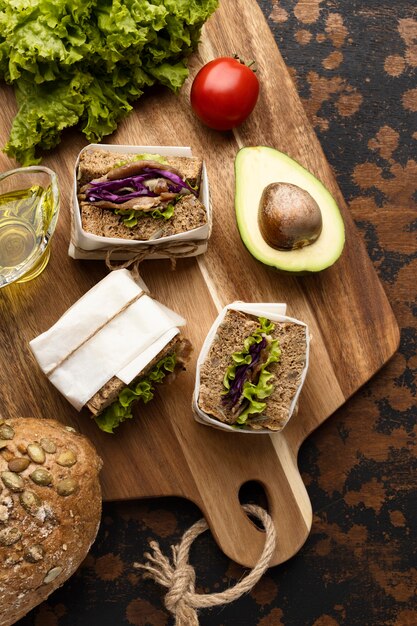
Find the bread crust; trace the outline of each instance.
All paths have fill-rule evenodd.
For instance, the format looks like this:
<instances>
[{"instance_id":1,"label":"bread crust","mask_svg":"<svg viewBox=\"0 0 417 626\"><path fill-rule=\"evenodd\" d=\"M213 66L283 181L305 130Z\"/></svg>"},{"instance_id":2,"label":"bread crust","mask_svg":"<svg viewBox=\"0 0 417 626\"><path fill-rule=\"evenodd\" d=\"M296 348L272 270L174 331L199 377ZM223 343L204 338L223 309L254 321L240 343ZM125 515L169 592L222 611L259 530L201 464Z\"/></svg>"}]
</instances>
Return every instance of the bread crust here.
<instances>
[{"instance_id":1,"label":"bread crust","mask_svg":"<svg viewBox=\"0 0 417 626\"><path fill-rule=\"evenodd\" d=\"M217 332L200 372L200 385L198 403L199 407L206 413L225 423L232 424L236 423L238 417L224 406L221 401L223 389L223 380L226 370L232 363L231 354L242 350L245 338L252 334L259 326L258 317L232 310L228 310ZM275 327L271 334L274 339L278 339L281 350L281 357L279 362L270 364L267 369L274 375L273 381L274 389L271 395L265 400L267 405L262 415L266 418L259 422L248 420L244 426L255 430L265 428L275 431L281 430L288 420L290 405L299 386L306 359L306 327L290 322L274 322Z\"/></svg>"},{"instance_id":2,"label":"bread crust","mask_svg":"<svg viewBox=\"0 0 417 626\"><path fill-rule=\"evenodd\" d=\"M98 476L102 462L88 439L52 419L14 418L0 421L0 547L0 626L8 626L14 623L46 598L73 574L85 557L97 534L101 515L101 492ZM25 459L19 462L28 466L22 471L11 472L9 468L17 468L15 459ZM9 438L1 438L5 433Z\"/></svg>"}]
</instances>

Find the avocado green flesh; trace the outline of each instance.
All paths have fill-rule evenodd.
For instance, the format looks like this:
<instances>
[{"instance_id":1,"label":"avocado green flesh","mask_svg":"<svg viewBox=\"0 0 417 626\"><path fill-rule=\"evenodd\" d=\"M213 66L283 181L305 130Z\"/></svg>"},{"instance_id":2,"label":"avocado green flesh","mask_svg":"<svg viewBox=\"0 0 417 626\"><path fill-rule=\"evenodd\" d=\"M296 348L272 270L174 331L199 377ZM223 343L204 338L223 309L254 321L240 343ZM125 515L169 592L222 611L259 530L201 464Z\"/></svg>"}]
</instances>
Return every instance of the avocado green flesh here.
<instances>
[{"instance_id":1,"label":"avocado green flesh","mask_svg":"<svg viewBox=\"0 0 417 626\"><path fill-rule=\"evenodd\" d=\"M285 154L269 147L260 146L242 148L237 154L235 162L236 188L235 203L237 222L241 238L251 254L264 264L292 272L317 272L331 266L340 256L344 247L345 237L343 220L336 202L323 184L298 163ZM290 183L304 189L314 198L321 210L323 226L319 238L313 243L302 248L293 250L278 250L270 246L261 235L258 223L258 212L260 199L264 188L274 182Z\"/></svg>"}]
</instances>

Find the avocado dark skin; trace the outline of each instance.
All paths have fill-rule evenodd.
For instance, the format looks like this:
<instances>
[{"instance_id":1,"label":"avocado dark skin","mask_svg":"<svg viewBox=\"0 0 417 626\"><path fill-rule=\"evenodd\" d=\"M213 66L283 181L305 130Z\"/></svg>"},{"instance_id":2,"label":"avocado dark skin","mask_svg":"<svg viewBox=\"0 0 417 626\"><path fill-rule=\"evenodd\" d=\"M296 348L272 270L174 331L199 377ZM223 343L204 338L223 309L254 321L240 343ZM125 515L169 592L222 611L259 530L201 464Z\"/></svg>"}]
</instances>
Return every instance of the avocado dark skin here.
<instances>
[{"instance_id":1,"label":"avocado dark skin","mask_svg":"<svg viewBox=\"0 0 417 626\"><path fill-rule=\"evenodd\" d=\"M279 250L291 250L298 249L311 244L319 237L322 230L322 218L319 206L308 192L295 185L288 183L271 183L264 188L259 205L258 222L262 236L269 245Z\"/></svg>"}]
</instances>

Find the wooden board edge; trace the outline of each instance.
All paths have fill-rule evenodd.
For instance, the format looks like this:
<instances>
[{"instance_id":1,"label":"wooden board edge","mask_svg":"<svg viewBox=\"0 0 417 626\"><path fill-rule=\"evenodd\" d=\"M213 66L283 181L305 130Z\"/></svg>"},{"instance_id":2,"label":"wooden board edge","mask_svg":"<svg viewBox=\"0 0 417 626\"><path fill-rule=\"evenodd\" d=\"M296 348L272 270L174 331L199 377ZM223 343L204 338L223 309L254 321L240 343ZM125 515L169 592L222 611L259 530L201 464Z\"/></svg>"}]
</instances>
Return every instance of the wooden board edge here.
<instances>
[{"instance_id":1,"label":"wooden board edge","mask_svg":"<svg viewBox=\"0 0 417 626\"><path fill-rule=\"evenodd\" d=\"M291 420L285 430L293 452L297 458L302 445L311 434L325 423L361 389L371 381L389 362L396 354L400 345L401 336L400 333L400 329L397 322L394 317L395 323L393 328L396 332L396 339L395 346L392 346L391 352L387 359L382 363L380 367L373 372L363 383L363 384L346 397L344 401L340 405L336 407L335 411L323 419L320 423L312 424L311 428L303 432L303 437L297 440L292 431L293 426Z\"/></svg>"}]
</instances>

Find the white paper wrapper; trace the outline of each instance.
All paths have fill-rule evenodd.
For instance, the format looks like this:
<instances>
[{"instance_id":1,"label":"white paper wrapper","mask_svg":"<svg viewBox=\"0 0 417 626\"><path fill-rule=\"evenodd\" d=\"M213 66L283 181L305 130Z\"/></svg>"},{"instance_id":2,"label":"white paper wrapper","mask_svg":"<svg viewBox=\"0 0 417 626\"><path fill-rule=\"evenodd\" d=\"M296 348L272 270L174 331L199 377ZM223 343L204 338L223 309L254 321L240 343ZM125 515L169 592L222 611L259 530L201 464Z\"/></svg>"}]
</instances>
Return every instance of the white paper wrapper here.
<instances>
[{"instance_id":1,"label":"white paper wrapper","mask_svg":"<svg viewBox=\"0 0 417 626\"><path fill-rule=\"evenodd\" d=\"M30 342L30 347L37 361L50 380L77 410L81 409L102 386L115 375L128 385L137 375L167 344L179 331L179 327L186 324L183 318L145 294L146 287L142 280L138 285L128 270L123 269L112 272L90 290L79 300L47 331Z\"/></svg>"},{"instance_id":2,"label":"white paper wrapper","mask_svg":"<svg viewBox=\"0 0 417 626\"><path fill-rule=\"evenodd\" d=\"M287 305L283 303L247 303L236 301L224 307L216 319L208 333L199 355L196 368L196 378L192 404L193 413L196 420L201 423L221 430L236 433L261 434L273 434L274 431L266 429L253 430L249 428L241 428L237 429L214 418L202 411L198 405L198 401L200 386L200 373L202 365L207 356L217 331L218 326L221 324L228 310L234 310L258 316L266 317L270 320L276 322L292 322L306 327L306 355L305 364L298 389L291 403L290 409L286 423L291 417L296 406L301 389L304 383L308 368L309 360L309 349L310 337L307 325L303 322L290 317L286 316L286 311Z\"/></svg>"},{"instance_id":3,"label":"white paper wrapper","mask_svg":"<svg viewBox=\"0 0 417 626\"><path fill-rule=\"evenodd\" d=\"M80 155L85 151L91 149L102 149L107 151L134 154L158 154L162 156L171 156L192 157L191 147L118 145L108 144L91 144L82 149L79 154L74 168L72 210L73 225L68 253L73 259L105 259L109 246L127 246L130 250L125 252L119 251L111 256L116 260L125 260L133 257L132 249L140 251L144 246L176 243L199 242L197 250L190 253L184 247L184 256L196 256L205 252L211 231L212 221L212 216L206 167L203 162L202 176L200 190L200 199L207 211L207 224L187 232L152 240L141 241L98 236L83 230L79 205L77 195L77 172ZM163 253L159 254L152 254L152 259L168 258Z\"/></svg>"}]
</instances>

